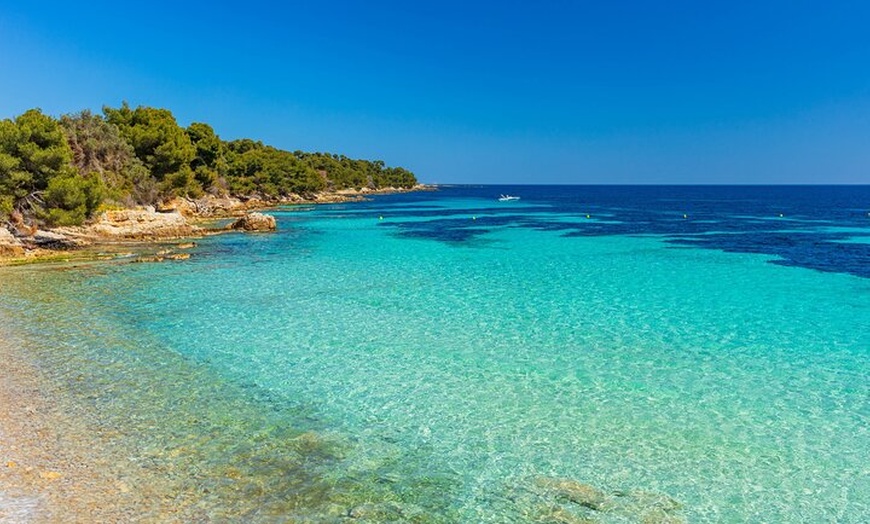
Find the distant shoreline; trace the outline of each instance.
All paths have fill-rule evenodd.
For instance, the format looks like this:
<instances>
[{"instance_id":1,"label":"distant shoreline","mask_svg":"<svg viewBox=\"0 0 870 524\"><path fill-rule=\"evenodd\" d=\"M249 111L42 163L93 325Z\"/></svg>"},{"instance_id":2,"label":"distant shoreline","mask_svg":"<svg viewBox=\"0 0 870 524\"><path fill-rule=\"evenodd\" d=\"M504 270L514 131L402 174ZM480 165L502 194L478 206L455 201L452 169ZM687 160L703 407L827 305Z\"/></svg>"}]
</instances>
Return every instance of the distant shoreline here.
<instances>
[{"instance_id":1,"label":"distant shoreline","mask_svg":"<svg viewBox=\"0 0 870 524\"><path fill-rule=\"evenodd\" d=\"M50 262L80 262L123 259L128 258L134 261L161 261L165 259L181 259L189 257L169 252L174 250L170 243L185 245L200 238L232 231L226 227L214 227L215 220L237 219L253 213L274 209L282 206L327 204L364 201L369 196L438 190L436 185L418 184L411 188L347 189L302 196L296 195L279 199L224 197L207 196L199 199L177 198L162 204L156 208L137 208L105 213L86 226L50 228L25 232L16 231L0 226L0 266L14 266Z\"/></svg>"}]
</instances>

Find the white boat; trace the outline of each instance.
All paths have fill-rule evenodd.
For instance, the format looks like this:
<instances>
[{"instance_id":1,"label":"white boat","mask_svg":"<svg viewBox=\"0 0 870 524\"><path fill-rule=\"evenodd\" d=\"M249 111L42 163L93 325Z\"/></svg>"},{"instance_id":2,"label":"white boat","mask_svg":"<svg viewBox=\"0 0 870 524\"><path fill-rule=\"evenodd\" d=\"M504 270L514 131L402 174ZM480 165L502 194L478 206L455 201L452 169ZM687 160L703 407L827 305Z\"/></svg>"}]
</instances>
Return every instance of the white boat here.
<instances>
[{"instance_id":1,"label":"white boat","mask_svg":"<svg viewBox=\"0 0 870 524\"><path fill-rule=\"evenodd\" d=\"M504 202L509 201L515 201L520 199L520 197L518 196L514 196L503 194L498 198L498 201Z\"/></svg>"}]
</instances>

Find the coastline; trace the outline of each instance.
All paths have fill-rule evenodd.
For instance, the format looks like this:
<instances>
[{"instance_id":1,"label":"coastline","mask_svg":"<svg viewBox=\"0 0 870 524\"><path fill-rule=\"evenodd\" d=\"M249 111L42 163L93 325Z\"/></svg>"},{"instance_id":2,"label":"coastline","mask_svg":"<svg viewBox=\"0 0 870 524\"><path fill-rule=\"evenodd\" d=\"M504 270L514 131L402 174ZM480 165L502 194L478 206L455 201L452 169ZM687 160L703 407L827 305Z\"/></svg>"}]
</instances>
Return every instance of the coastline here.
<instances>
[{"instance_id":1,"label":"coastline","mask_svg":"<svg viewBox=\"0 0 870 524\"><path fill-rule=\"evenodd\" d=\"M0 377L0 524L33 522L70 523L150 521L159 522L183 522L183 512L168 493L146 492L132 487L160 486L159 480L142 468L130 466L130 457L105 430L92 423L83 404L70 398L30 360L22 339L12 332L0 310L0 359L5 365ZM184 215L177 209L148 210L143 213L159 217L170 214L181 215L186 228L179 233L105 236L81 241L82 232L63 228L46 231L49 237L73 238L74 242L61 249L37 247L25 248L24 242L16 242L17 251L0 249L0 272L10 266L55 263L112 261L126 258L143 261L157 261L157 254L175 250L171 246L195 245L190 240L229 231L209 226L222 217L230 218L284 204L314 204L361 200L363 194L343 192L339 194L319 195L312 199L295 199L286 202L230 201L236 207L225 213L195 213L189 205ZM8 271L2 279L15 278ZM178 199L175 205L187 203ZM7 235L0 240L10 240Z\"/></svg>"},{"instance_id":2,"label":"coastline","mask_svg":"<svg viewBox=\"0 0 870 524\"><path fill-rule=\"evenodd\" d=\"M243 227L235 229L231 226L215 227L216 222L225 219L236 219L282 206L330 204L365 200L368 196L438 190L434 185L418 184L411 188L347 189L304 196L294 195L279 199L267 199L205 196L199 199L177 198L154 208L129 209L105 212L88 226L63 227L12 234L4 227L0 226L0 267L52 262L82 262L115 260L127 258L137 261L148 262L187 259L189 254L176 252L188 248L191 240L240 229L249 230L268 230Z\"/></svg>"},{"instance_id":3,"label":"coastline","mask_svg":"<svg viewBox=\"0 0 870 524\"><path fill-rule=\"evenodd\" d=\"M12 311L0 309L0 357L5 365L0 377L0 524L12 523L171 522L210 521L209 513L216 510L201 507L204 495L191 485L181 485L175 470L170 481L161 470L142 464L143 451L132 445L129 436L104 423L94 407L68 391L68 385L40 369L39 358L28 349L27 335L15 331L14 322L3 318ZM187 219L197 228L191 236L178 236L106 239L90 244L64 250L36 249L20 258L0 258L0 279L7 283L23 274L8 266L72 262L83 263L127 259L146 262L162 260L174 246L195 245L188 240L230 231L226 229L209 229L197 225L219 218L194 216ZM359 201L366 195L405 191L396 191L332 194L313 199L279 203L258 204L244 209L244 213L289 204L312 204ZM309 432L290 439L290 452L303 444L315 457L323 454L320 448L334 445ZM204 400L194 393L190 411L198 412ZM236 482L235 467L221 466L231 471L226 476ZM32 271L43 271L49 268L35 267Z\"/></svg>"}]
</instances>

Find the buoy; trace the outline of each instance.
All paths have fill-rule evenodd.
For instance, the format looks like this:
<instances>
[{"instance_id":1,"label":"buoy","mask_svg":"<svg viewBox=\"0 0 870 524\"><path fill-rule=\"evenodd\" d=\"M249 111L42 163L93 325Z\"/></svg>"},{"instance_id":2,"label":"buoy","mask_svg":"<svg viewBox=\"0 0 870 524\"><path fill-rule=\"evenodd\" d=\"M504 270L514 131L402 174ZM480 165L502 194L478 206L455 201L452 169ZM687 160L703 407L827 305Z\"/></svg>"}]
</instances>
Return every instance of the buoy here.
<instances>
[{"instance_id":1,"label":"buoy","mask_svg":"<svg viewBox=\"0 0 870 524\"><path fill-rule=\"evenodd\" d=\"M476 220L476 216L474 216L473 215L472 220Z\"/></svg>"},{"instance_id":2,"label":"buoy","mask_svg":"<svg viewBox=\"0 0 870 524\"><path fill-rule=\"evenodd\" d=\"M383 216L379 216L379 220L383 220Z\"/></svg>"},{"instance_id":3,"label":"buoy","mask_svg":"<svg viewBox=\"0 0 870 524\"><path fill-rule=\"evenodd\" d=\"M683 218L686 219L687 219L687 214L683 214Z\"/></svg>"},{"instance_id":4,"label":"buoy","mask_svg":"<svg viewBox=\"0 0 870 524\"><path fill-rule=\"evenodd\" d=\"M586 217L587 219L591 218L589 214L587 214Z\"/></svg>"},{"instance_id":5,"label":"buoy","mask_svg":"<svg viewBox=\"0 0 870 524\"><path fill-rule=\"evenodd\" d=\"M780 217L782 218L784 216L783 213L780 213L779 216Z\"/></svg>"}]
</instances>

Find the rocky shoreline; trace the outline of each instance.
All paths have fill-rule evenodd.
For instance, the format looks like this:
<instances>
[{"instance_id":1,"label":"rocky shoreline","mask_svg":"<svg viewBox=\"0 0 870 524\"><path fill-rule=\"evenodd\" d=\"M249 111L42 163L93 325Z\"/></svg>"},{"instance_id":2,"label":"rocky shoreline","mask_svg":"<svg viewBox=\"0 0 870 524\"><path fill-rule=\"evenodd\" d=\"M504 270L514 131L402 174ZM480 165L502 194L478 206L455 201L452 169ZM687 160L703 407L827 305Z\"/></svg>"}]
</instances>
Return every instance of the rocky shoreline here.
<instances>
[{"instance_id":1,"label":"rocky shoreline","mask_svg":"<svg viewBox=\"0 0 870 524\"><path fill-rule=\"evenodd\" d=\"M98 248L154 244L171 240L196 238L231 231L271 231L276 229L275 218L258 211L284 205L338 203L364 200L368 195L398 193L436 189L432 186L419 184L412 188L388 188L380 190L345 190L321 193L307 196L294 195L278 200L249 198L205 196L201 198L176 198L156 206L103 211L88 224L81 226L42 229L20 222L0 226L0 265L16 265L37 262L73 259L81 260L111 258L130 253L112 253L116 249L102 250ZM150 260L187 257L161 257L161 253L152 253L139 258ZM215 219L237 219L224 227L215 227Z\"/></svg>"}]
</instances>

